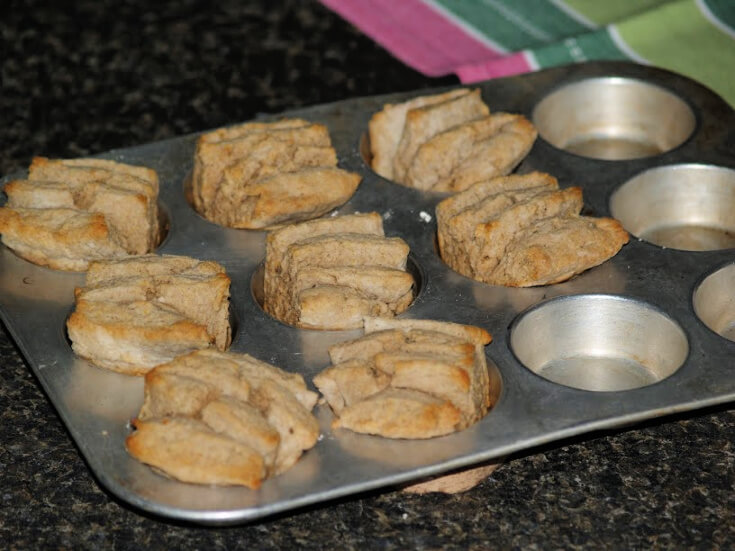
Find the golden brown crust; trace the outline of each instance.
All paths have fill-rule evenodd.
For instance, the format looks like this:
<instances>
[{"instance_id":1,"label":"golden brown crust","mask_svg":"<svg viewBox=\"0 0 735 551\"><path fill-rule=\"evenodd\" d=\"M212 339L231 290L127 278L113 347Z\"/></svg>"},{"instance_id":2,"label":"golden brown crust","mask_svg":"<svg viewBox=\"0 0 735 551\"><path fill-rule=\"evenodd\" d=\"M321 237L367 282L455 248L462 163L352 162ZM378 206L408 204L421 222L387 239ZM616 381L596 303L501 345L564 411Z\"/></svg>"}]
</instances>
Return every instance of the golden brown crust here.
<instances>
[{"instance_id":1,"label":"golden brown crust","mask_svg":"<svg viewBox=\"0 0 735 551\"><path fill-rule=\"evenodd\" d=\"M173 417L159 420L143 421L137 420L133 423L136 430L126 440L126 448L133 457L160 470L173 478L186 482L202 484L241 485L258 490L265 475L262 456L247 445L215 432L201 422L190 419Z\"/></svg>"},{"instance_id":2,"label":"golden brown crust","mask_svg":"<svg viewBox=\"0 0 735 551\"><path fill-rule=\"evenodd\" d=\"M317 419L284 387L270 379L262 379L253 394L251 403L260 410L267 421L280 435L280 445L272 469L273 474L280 474L295 464L305 450L309 449L315 445L319 436L319 427Z\"/></svg>"},{"instance_id":3,"label":"golden brown crust","mask_svg":"<svg viewBox=\"0 0 735 551\"><path fill-rule=\"evenodd\" d=\"M159 189L159 181L157 173L152 169L142 166L123 163L111 160L91 158L63 159L50 159L38 156L33 158L29 170L29 176L41 180L48 180L47 174L53 174L61 167L89 169L93 168L134 177L146 183L152 189L151 196L157 196ZM99 179L99 173L89 179Z\"/></svg>"},{"instance_id":4,"label":"golden brown crust","mask_svg":"<svg viewBox=\"0 0 735 551\"><path fill-rule=\"evenodd\" d=\"M496 284L519 287L553 284L566 280L580 272L600 264L617 253L624 244L628 242L629 236L616 219L605 218L597 219L585 217L553 218L540 221L523 230L509 246L504 256L493 272L492 277Z\"/></svg>"},{"instance_id":5,"label":"golden brown crust","mask_svg":"<svg viewBox=\"0 0 735 551\"><path fill-rule=\"evenodd\" d=\"M440 94L416 97L408 101L396 104L385 104L383 109L372 116L369 122L369 132L372 160L371 166L379 174L388 179L393 179L393 162L402 134L407 112L412 109L446 101L469 93L469 89L458 89Z\"/></svg>"},{"instance_id":6,"label":"golden brown crust","mask_svg":"<svg viewBox=\"0 0 735 551\"><path fill-rule=\"evenodd\" d=\"M435 325L433 330L423 328L421 323L428 320L384 320L380 318L366 317L363 321L365 329L365 335L360 338L332 345L329 349L329 356L333 364L341 363L354 359L372 357L381 352L402 349L408 349L414 345L442 347L456 345L462 345L468 340L474 342L469 333L462 332L458 337L444 330L446 326L445 322L434 322L437 324L442 323L441 331L437 330ZM416 326L385 324L385 328L377 328L375 324L381 324L382 321L419 322ZM481 329L481 334L487 335L487 344L490 338L488 333Z\"/></svg>"},{"instance_id":7,"label":"golden brown crust","mask_svg":"<svg viewBox=\"0 0 735 551\"><path fill-rule=\"evenodd\" d=\"M329 211L347 201L354 193L361 179L360 175L329 167L303 168L296 172L287 172L277 173L245 185L240 185L236 193L226 195L220 192L210 211L210 217L212 221L231 227L250 229L263 229L277 225L319 217Z\"/></svg>"},{"instance_id":8,"label":"golden brown crust","mask_svg":"<svg viewBox=\"0 0 735 551\"><path fill-rule=\"evenodd\" d=\"M332 365L315 376L313 380L315 385L323 395L335 413L339 416L344 408L375 394L388 387L391 377L363 359L351 359L345 362Z\"/></svg>"},{"instance_id":9,"label":"golden brown crust","mask_svg":"<svg viewBox=\"0 0 735 551\"><path fill-rule=\"evenodd\" d=\"M86 286L75 290L76 310L66 323L73 348L77 354L102 367L130 374L143 374L156 365L167 362L177 356L194 350L213 346L223 351L229 346L231 338L229 311L230 280L219 263L203 262L188 257L146 255L139 257L130 257L118 262L104 261L93 263L88 272Z\"/></svg>"},{"instance_id":10,"label":"golden brown crust","mask_svg":"<svg viewBox=\"0 0 735 551\"><path fill-rule=\"evenodd\" d=\"M115 231L108 226L103 215L81 212L74 209L31 209L2 207L0 211L0 230L2 241L18 255L34 263L55 269L81 271L86 269L90 261L96 259L121 257L128 254L120 243Z\"/></svg>"},{"instance_id":11,"label":"golden brown crust","mask_svg":"<svg viewBox=\"0 0 735 551\"><path fill-rule=\"evenodd\" d=\"M200 350L177 358L150 371L145 377L144 402L135 424L137 431L127 439L128 449L132 455L173 477L188 482L212 484L241 484L256 489L264 478L281 473L295 463L304 452L315 445L319 435L318 424L311 411L316 401L316 394L307 390L302 376L284 371L246 355ZM243 454L246 461L241 465L235 457L236 453ZM188 449L192 446L208 446L207 450Z\"/></svg>"},{"instance_id":12,"label":"golden brown crust","mask_svg":"<svg viewBox=\"0 0 735 551\"><path fill-rule=\"evenodd\" d=\"M261 229L287 223L315 218L344 203L352 196L361 179L360 175L337 168L337 158L326 127L299 119L287 120L270 123L251 123L214 131L201 136L197 144L192 182L194 203L198 211L207 218L221 225L240 228Z\"/></svg>"},{"instance_id":13,"label":"golden brown crust","mask_svg":"<svg viewBox=\"0 0 735 551\"><path fill-rule=\"evenodd\" d=\"M564 281L613 257L628 240L628 235L616 221L609 219L592 219L579 216L583 204L581 188L574 187L559 190L555 179L538 173L528 175L498 178L475 184L466 190L439 203L436 208L438 241L441 257L451 268L468 277L491 284L511 286L528 286L552 284Z\"/></svg>"},{"instance_id":14,"label":"golden brown crust","mask_svg":"<svg viewBox=\"0 0 735 551\"><path fill-rule=\"evenodd\" d=\"M330 330L340 330L360 327L365 316L394 316L397 312L405 310L413 299L411 291L395 302L369 295L361 290L347 286L333 285L319 285L319 286L303 290L296 294L294 313L294 323L298 323L299 327Z\"/></svg>"},{"instance_id":15,"label":"golden brown crust","mask_svg":"<svg viewBox=\"0 0 735 551\"><path fill-rule=\"evenodd\" d=\"M274 297L278 292L283 271L283 260L289 247L293 244L310 238L324 235L344 233L357 233L383 236L382 218L377 212L363 214L354 214L331 218L314 220L291 225L269 232L266 238L266 255L264 275L264 293L266 297Z\"/></svg>"},{"instance_id":16,"label":"golden brown crust","mask_svg":"<svg viewBox=\"0 0 735 551\"><path fill-rule=\"evenodd\" d=\"M537 137L537 131L531 122L523 116L500 113L491 116L497 126L495 133L487 137L478 137L469 149L468 153L451 171L448 176L436 182L431 189L435 191L456 192L466 189L475 183L497 177L506 175L513 171L529 153Z\"/></svg>"},{"instance_id":17,"label":"golden brown crust","mask_svg":"<svg viewBox=\"0 0 735 551\"><path fill-rule=\"evenodd\" d=\"M382 331L388 329L396 329L405 332L413 332L417 330L428 331L445 334L459 338L477 345L485 346L492 341L492 336L485 329L475 326L461 324L443 321L420 319L397 319L375 318L365 318L364 323L365 332L368 334L377 331Z\"/></svg>"},{"instance_id":18,"label":"golden brown crust","mask_svg":"<svg viewBox=\"0 0 735 551\"><path fill-rule=\"evenodd\" d=\"M285 371L265 362L259 360L247 354L237 354L217 351L212 349L196 351L196 356L203 361L218 362L223 360L235 362L238 366L241 376L250 381L270 380L278 385L287 389L307 410L311 410L315 405L319 395L307 389L305 381L301 375Z\"/></svg>"},{"instance_id":19,"label":"golden brown crust","mask_svg":"<svg viewBox=\"0 0 735 551\"><path fill-rule=\"evenodd\" d=\"M275 130L283 130L307 127L312 124L306 120L298 118L293 118L289 119L284 119L272 122L249 122L216 129L206 132L199 137L198 141L202 143L213 143L237 139L246 135L261 132L265 132Z\"/></svg>"},{"instance_id":20,"label":"golden brown crust","mask_svg":"<svg viewBox=\"0 0 735 551\"><path fill-rule=\"evenodd\" d=\"M78 301L76 308L67 321L67 330L75 353L98 366L130 375L142 375L154 367L175 357L197 349L211 346L214 339L202 325L196 324L173 312L162 309L149 302L111 303L98 301L90 302Z\"/></svg>"},{"instance_id":21,"label":"golden brown crust","mask_svg":"<svg viewBox=\"0 0 735 551\"><path fill-rule=\"evenodd\" d=\"M497 113L452 127L434 136L419 147L407 170L404 183L417 188L445 192L455 192L464 190L474 183L492 178L509 174L529 152L537 136L537 131L524 116L505 113Z\"/></svg>"},{"instance_id":22,"label":"golden brown crust","mask_svg":"<svg viewBox=\"0 0 735 551\"><path fill-rule=\"evenodd\" d=\"M100 261L91 263L85 279L85 286L98 286L103 285L117 278L166 276L174 274L185 275L191 273L195 273L203 275L212 275L226 272L224 267L215 261L204 261L185 256L148 254L148 255L133 256L113 262Z\"/></svg>"},{"instance_id":23,"label":"golden brown crust","mask_svg":"<svg viewBox=\"0 0 735 551\"><path fill-rule=\"evenodd\" d=\"M197 142L192 178L193 194L195 206L199 212L206 216L215 197L226 168L248 155L249 151L265 140L272 138L290 144L330 147L331 143L326 127L319 124L303 123L299 120L292 124L280 121L273 123L250 123L222 130L218 135L217 131L201 136Z\"/></svg>"},{"instance_id":24,"label":"golden brown crust","mask_svg":"<svg viewBox=\"0 0 735 551\"><path fill-rule=\"evenodd\" d=\"M521 115L506 113L490 114L488 107L483 103L479 90L462 89L440 95L421 96L400 104L388 104L371 118L369 128L372 157L371 167L380 175L402 184L419 189L443 192L459 192L477 182L508 174L521 162L530 151L537 136L537 131L531 122Z\"/></svg>"},{"instance_id":25,"label":"golden brown crust","mask_svg":"<svg viewBox=\"0 0 735 551\"><path fill-rule=\"evenodd\" d=\"M343 329L360 327L364 316L394 316L406 310L414 298L414 279L406 270L409 247L401 238L384 238L381 218L376 212L365 215L351 215L307 222L274 231L267 239L264 279L264 307L267 312L284 322L301 327L319 329Z\"/></svg>"},{"instance_id":26,"label":"golden brown crust","mask_svg":"<svg viewBox=\"0 0 735 551\"><path fill-rule=\"evenodd\" d=\"M142 419L180 415L195 416L207 403L222 396L231 397L247 403L251 390L251 384L241 376L238 365L229 359L219 358L215 361L203 361L203 356L195 352L175 357L172 361L157 366L146 374L144 401L138 416Z\"/></svg>"},{"instance_id":27,"label":"golden brown crust","mask_svg":"<svg viewBox=\"0 0 735 551\"><path fill-rule=\"evenodd\" d=\"M412 390L390 388L383 391L344 409L339 417L334 420L332 428L343 428L362 433L378 435L390 438L420 439L435 437L455 432L460 419L460 412L451 402Z\"/></svg>"},{"instance_id":28,"label":"golden brown crust","mask_svg":"<svg viewBox=\"0 0 735 551\"><path fill-rule=\"evenodd\" d=\"M53 160L37 156L30 165L28 180L10 181L5 188L9 203L3 209L5 222L2 226L3 242L20 256L38 264L65 270L85 270L91 261L149 252L158 244L159 235L157 201L158 179L153 170L99 159Z\"/></svg>"},{"instance_id":29,"label":"golden brown crust","mask_svg":"<svg viewBox=\"0 0 735 551\"><path fill-rule=\"evenodd\" d=\"M315 290L325 286L310 289L299 293L295 292L296 280L301 269L315 267L344 266L357 266L366 265L398 270L404 270L409 249L407 244L400 238L386 238L370 235L352 234L323 235L290 245L282 263L283 269L281 280L283 287L279 294L270 303L276 316L288 323L299 324L300 295L314 296ZM345 278L342 286L353 290L352 296L357 299L363 295L359 278ZM340 322L344 323L343 328L360 326L360 319L353 316L350 320L337 318L330 324L332 328L340 328ZM344 303L347 298L347 294L338 292L333 294L335 302ZM356 303L352 303L355 308L359 308ZM340 305L334 305L338 311Z\"/></svg>"},{"instance_id":30,"label":"golden brown crust","mask_svg":"<svg viewBox=\"0 0 735 551\"><path fill-rule=\"evenodd\" d=\"M102 300L121 302L132 300L147 300L172 309L187 318L206 327L209 334L213 336L216 347L223 351L230 345L231 331L229 323L229 313L230 279L220 264L212 261L201 261L187 257L168 255L145 255L137 257L129 257L116 262L97 262L91 264L87 273L85 287L75 291L77 299Z\"/></svg>"},{"instance_id":31,"label":"golden brown crust","mask_svg":"<svg viewBox=\"0 0 735 551\"><path fill-rule=\"evenodd\" d=\"M466 94L455 97L442 102L410 109L406 114L405 122L393 162L393 176L396 181L406 182L406 174L420 146L439 134L457 125L489 115L489 110L482 100L479 89L474 89Z\"/></svg>"},{"instance_id":32,"label":"golden brown crust","mask_svg":"<svg viewBox=\"0 0 735 551\"><path fill-rule=\"evenodd\" d=\"M473 238L470 243L472 252L476 246L478 252L470 255L470 261L474 275L490 273L496 266L516 232L534 221L549 217L560 216L574 216L579 214L583 205L581 188L574 187L550 192L543 192L524 198L508 207L491 220L478 224L475 229Z\"/></svg>"},{"instance_id":33,"label":"golden brown crust","mask_svg":"<svg viewBox=\"0 0 735 551\"><path fill-rule=\"evenodd\" d=\"M490 384L483 348L492 338L483 328L430 320L403 320L368 318L364 337L332 346L329 351L333 364L315 376L314 382L337 417L332 426L393 438L428 438L464 429L481 419L490 407Z\"/></svg>"}]
</instances>

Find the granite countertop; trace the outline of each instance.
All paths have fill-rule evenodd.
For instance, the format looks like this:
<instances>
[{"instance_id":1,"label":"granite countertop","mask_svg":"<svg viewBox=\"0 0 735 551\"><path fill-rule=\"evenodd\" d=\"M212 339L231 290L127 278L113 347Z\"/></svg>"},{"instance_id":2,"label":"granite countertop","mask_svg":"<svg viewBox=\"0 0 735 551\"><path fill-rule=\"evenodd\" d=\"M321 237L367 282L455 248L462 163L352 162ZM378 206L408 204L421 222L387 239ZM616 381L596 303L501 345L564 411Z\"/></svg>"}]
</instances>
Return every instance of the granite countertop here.
<instances>
[{"instance_id":1,"label":"granite countertop","mask_svg":"<svg viewBox=\"0 0 735 551\"><path fill-rule=\"evenodd\" d=\"M735 410L733 404L658 420L622 431L591 434L511 457L485 481L466 493L413 495L390 489L332 502L229 529L197 527L148 516L117 500L99 486L5 328L0 333L0 476L0 540L12 549L67 548L254 548L424 549L447 548L727 548L735 546ZM180 0L151 3L135 0L108 2L89 0L50 7L41 2L12 0L0 9L0 56L2 87L0 94L0 175L26 168L32 156L73 157L145 143L249 119L256 115L351 97L424 88L457 82L453 77L430 79L410 70L317 2L295 0L221 1Z\"/></svg>"}]
</instances>

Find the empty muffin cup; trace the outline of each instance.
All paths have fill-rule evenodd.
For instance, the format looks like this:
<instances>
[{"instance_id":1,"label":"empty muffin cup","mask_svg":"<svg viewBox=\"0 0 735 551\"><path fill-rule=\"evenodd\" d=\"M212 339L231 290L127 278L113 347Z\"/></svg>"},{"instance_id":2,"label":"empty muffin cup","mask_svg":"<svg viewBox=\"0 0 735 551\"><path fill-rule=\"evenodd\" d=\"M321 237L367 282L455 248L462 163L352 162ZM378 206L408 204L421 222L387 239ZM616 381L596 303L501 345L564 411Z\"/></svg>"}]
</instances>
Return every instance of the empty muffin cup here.
<instances>
[{"instance_id":1,"label":"empty muffin cup","mask_svg":"<svg viewBox=\"0 0 735 551\"><path fill-rule=\"evenodd\" d=\"M710 329L728 340L735 341L735 264L729 264L706 277L696 289L693 296L693 304L696 315Z\"/></svg>"},{"instance_id":2,"label":"empty muffin cup","mask_svg":"<svg viewBox=\"0 0 735 551\"><path fill-rule=\"evenodd\" d=\"M679 325L655 307L640 301L613 295L576 295L557 298L533 307L519 316L511 328L510 341L511 350L523 365L543 378L562 385L590 391L618 391L645 387L669 377L683 364L688 354L688 340Z\"/></svg>"},{"instance_id":3,"label":"empty muffin cup","mask_svg":"<svg viewBox=\"0 0 735 551\"><path fill-rule=\"evenodd\" d=\"M695 115L689 105L675 94L661 87L640 80L618 77L604 77L589 79L567 85L554 91L538 103L533 112L532 119L541 137L556 147L586 157L610 160L634 159L657 155L673 149L683 143L693 132L696 122Z\"/></svg>"},{"instance_id":4,"label":"empty muffin cup","mask_svg":"<svg viewBox=\"0 0 735 551\"><path fill-rule=\"evenodd\" d=\"M617 189L611 197L610 208L612 216L619 220L626 230L643 240L668 248L692 251L717 250L735 247L735 170L711 165L683 164L653 168L637 175Z\"/></svg>"}]
</instances>

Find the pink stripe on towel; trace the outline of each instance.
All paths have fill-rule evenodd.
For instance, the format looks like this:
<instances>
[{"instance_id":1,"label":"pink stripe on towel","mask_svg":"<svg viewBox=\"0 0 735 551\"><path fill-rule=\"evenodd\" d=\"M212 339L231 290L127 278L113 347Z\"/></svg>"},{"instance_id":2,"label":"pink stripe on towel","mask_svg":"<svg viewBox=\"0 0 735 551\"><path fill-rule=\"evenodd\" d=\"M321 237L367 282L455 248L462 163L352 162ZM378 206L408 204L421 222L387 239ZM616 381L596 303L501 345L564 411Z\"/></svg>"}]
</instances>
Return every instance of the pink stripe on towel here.
<instances>
[{"instance_id":1,"label":"pink stripe on towel","mask_svg":"<svg viewBox=\"0 0 735 551\"><path fill-rule=\"evenodd\" d=\"M491 48L476 38L420 0L319 0L325 5L353 24L388 50L405 63L430 76L438 76L453 73L459 65L476 63L498 57L501 53Z\"/></svg>"},{"instance_id":2,"label":"pink stripe on towel","mask_svg":"<svg viewBox=\"0 0 735 551\"><path fill-rule=\"evenodd\" d=\"M462 83L469 83L528 72L537 69L529 61L524 52L518 52L508 56L479 63L464 65L454 69L457 75Z\"/></svg>"}]
</instances>

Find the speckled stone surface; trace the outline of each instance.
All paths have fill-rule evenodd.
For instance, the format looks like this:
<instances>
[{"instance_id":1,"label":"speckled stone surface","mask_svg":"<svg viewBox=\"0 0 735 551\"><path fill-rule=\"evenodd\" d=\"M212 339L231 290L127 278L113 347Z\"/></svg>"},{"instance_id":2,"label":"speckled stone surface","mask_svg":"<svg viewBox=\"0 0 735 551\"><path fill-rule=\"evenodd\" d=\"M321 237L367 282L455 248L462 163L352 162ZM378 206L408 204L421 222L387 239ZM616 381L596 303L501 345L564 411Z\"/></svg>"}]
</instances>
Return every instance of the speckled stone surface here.
<instances>
[{"instance_id":1,"label":"speckled stone surface","mask_svg":"<svg viewBox=\"0 0 735 551\"><path fill-rule=\"evenodd\" d=\"M393 490L345 499L239 527L211 528L189 526L146 516L101 490L6 330L0 334L0 543L9 549L230 549L234 548L433 549L667 548L726 549L735 547L735 411L731 405L653 422L620 432L595 434L514 456L478 487L459 495L409 495ZM139 144L251 118L256 114L363 95L422 88L453 82L453 78L429 79L409 69L314 1L270 1L78 2L74 5L9 0L0 6L0 174L24 168L34 154L71 157Z\"/></svg>"}]
</instances>

